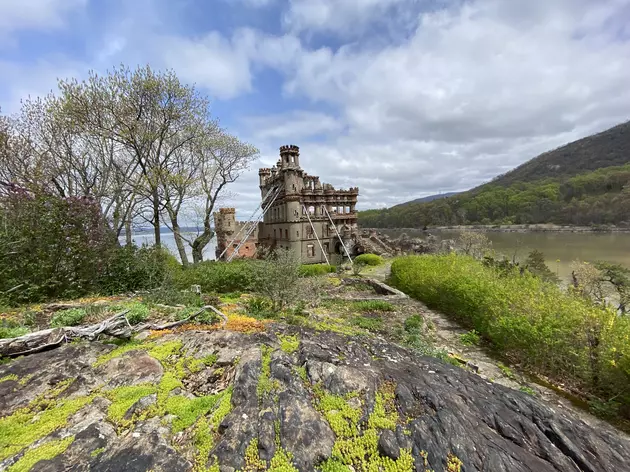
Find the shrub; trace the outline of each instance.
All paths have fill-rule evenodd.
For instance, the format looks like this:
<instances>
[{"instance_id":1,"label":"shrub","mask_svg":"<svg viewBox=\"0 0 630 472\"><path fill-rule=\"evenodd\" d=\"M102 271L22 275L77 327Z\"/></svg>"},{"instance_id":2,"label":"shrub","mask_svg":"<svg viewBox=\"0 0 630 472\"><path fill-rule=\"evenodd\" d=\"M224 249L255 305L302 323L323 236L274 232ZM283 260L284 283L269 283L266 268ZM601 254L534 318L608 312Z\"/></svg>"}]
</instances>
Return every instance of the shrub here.
<instances>
[{"instance_id":1,"label":"shrub","mask_svg":"<svg viewBox=\"0 0 630 472\"><path fill-rule=\"evenodd\" d=\"M256 291L271 300L273 311L280 311L287 305L291 304L299 298L301 290L300 277L300 266L299 258L294 251L286 249L277 249L276 251L266 256L265 260L256 265L254 270L255 278L254 286Z\"/></svg>"},{"instance_id":2,"label":"shrub","mask_svg":"<svg viewBox=\"0 0 630 472\"><path fill-rule=\"evenodd\" d=\"M186 268L173 274L174 285L178 288L188 290L193 285L200 285L203 292L226 293L240 291L246 292L252 289L255 276L255 268L260 265L260 261L250 260L239 260L231 262L209 261L202 262Z\"/></svg>"},{"instance_id":3,"label":"shrub","mask_svg":"<svg viewBox=\"0 0 630 472\"><path fill-rule=\"evenodd\" d=\"M120 312L124 310L130 310L125 315L129 323L133 325L146 321L149 315L149 308L145 305L139 302L132 302L112 307L112 310L116 312Z\"/></svg>"},{"instance_id":4,"label":"shrub","mask_svg":"<svg viewBox=\"0 0 630 472\"><path fill-rule=\"evenodd\" d=\"M300 270L300 275L303 277L309 277L322 275L330 273L336 273L336 267L328 264L310 264L308 265L301 265Z\"/></svg>"},{"instance_id":5,"label":"shrub","mask_svg":"<svg viewBox=\"0 0 630 472\"><path fill-rule=\"evenodd\" d=\"M383 320L379 317L372 317L358 316L352 319L352 324L361 328L371 331L375 332L383 329Z\"/></svg>"},{"instance_id":6,"label":"shrub","mask_svg":"<svg viewBox=\"0 0 630 472\"><path fill-rule=\"evenodd\" d=\"M28 333L29 329L25 327L14 321L6 320L0 320L0 339L11 338L18 337Z\"/></svg>"},{"instance_id":7,"label":"shrub","mask_svg":"<svg viewBox=\"0 0 630 472\"><path fill-rule=\"evenodd\" d=\"M374 254L366 253L368 254L362 254L356 257L353 262L356 263L372 266L377 266L385 262L382 257L378 255Z\"/></svg>"},{"instance_id":8,"label":"shrub","mask_svg":"<svg viewBox=\"0 0 630 472\"><path fill-rule=\"evenodd\" d=\"M419 331L423 324L423 320L421 316L417 314L409 316L404 323L404 328L408 333L412 332Z\"/></svg>"},{"instance_id":9,"label":"shrub","mask_svg":"<svg viewBox=\"0 0 630 472\"><path fill-rule=\"evenodd\" d=\"M466 326L473 328L507 357L531 371L548 376L558 382L564 382L587 392L630 404L630 396L627 389L630 379L630 318L617 315L615 311L596 306L590 300L567 293L553 283L549 283L526 272L522 276L519 272L502 274L483 265L470 257L451 254L428 256L411 256L398 259L393 263L391 281L393 285L430 306L452 316Z\"/></svg>"},{"instance_id":10,"label":"shrub","mask_svg":"<svg viewBox=\"0 0 630 472\"><path fill-rule=\"evenodd\" d=\"M466 333L460 335L460 339L463 344L470 346L477 345L479 344L481 339L478 332L474 329Z\"/></svg>"},{"instance_id":11,"label":"shrub","mask_svg":"<svg viewBox=\"0 0 630 472\"><path fill-rule=\"evenodd\" d=\"M71 309L61 310L55 313L51 319L50 324L51 328L52 327L75 326L79 325L83 321L87 314L85 309L79 308L73 308Z\"/></svg>"},{"instance_id":12,"label":"shrub","mask_svg":"<svg viewBox=\"0 0 630 472\"><path fill-rule=\"evenodd\" d=\"M376 312L374 311L390 312L395 311L395 307L390 303L385 301L379 300L366 300L362 301L353 302L352 307L353 309L360 312Z\"/></svg>"},{"instance_id":13,"label":"shrub","mask_svg":"<svg viewBox=\"0 0 630 472\"><path fill-rule=\"evenodd\" d=\"M258 319L262 319L274 317L276 315L273 311L273 306L272 302L268 299L264 297L257 296L249 299L245 301L245 307L247 315Z\"/></svg>"}]
</instances>

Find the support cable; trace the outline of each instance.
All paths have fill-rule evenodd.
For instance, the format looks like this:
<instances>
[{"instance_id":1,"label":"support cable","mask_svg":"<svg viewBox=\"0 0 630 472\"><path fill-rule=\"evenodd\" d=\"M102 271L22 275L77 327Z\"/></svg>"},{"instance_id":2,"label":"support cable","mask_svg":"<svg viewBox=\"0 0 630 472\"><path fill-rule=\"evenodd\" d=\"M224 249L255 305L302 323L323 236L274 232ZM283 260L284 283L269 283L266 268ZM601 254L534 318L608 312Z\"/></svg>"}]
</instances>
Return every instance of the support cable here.
<instances>
[{"instance_id":1,"label":"support cable","mask_svg":"<svg viewBox=\"0 0 630 472\"><path fill-rule=\"evenodd\" d=\"M338 231L336 226L333 221L325 205L324 209L335 231L348 258L350 260L351 264L354 264L352 259L347 248L342 239Z\"/></svg>"},{"instance_id":2,"label":"support cable","mask_svg":"<svg viewBox=\"0 0 630 472\"><path fill-rule=\"evenodd\" d=\"M247 226L254 218L254 217L261 208L267 198L277 187L272 187L267 193L261 201L261 202L255 210L247 221L245 225L241 226L240 230L238 232L226 246L220 255L216 260L220 260L226 252L229 247L231 247L234 242L240 235Z\"/></svg>"},{"instance_id":3,"label":"support cable","mask_svg":"<svg viewBox=\"0 0 630 472\"><path fill-rule=\"evenodd\" d=\"M242 246L247 240L264 216L269 209L273 204L281 192L282 188L278 187L275 194L274 194L272 199L268 205L264 209L262 213L252 225L251 227L235 249L227 260L227 262L231 262L233 258L237 255L239 251Z\"/></svg>"},{"instance_id":4,"label":"support cable","mask_svg":"<svg viewBox=\"0 0 630 472\"><path fill-rule=\"evenodd\" d=\"M306 213L309 223L314 233L319 246L325 259L326 263L326 264L330 265L327 255L324 250L316 231L314 226L310 218L310 215L308 210L303 204L303 208Z\"/></svg>"}]
</instances>

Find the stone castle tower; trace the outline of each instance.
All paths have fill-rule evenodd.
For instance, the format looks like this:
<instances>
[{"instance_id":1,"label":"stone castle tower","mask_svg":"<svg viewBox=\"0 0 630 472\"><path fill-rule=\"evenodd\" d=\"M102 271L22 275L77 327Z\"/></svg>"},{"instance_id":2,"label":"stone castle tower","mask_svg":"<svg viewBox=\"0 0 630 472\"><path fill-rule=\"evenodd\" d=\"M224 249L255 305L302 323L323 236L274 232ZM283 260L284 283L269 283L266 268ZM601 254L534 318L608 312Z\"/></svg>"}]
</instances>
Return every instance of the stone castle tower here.
<instances>
[{"instance_id":1,"label":"stone castle tower","mask_svg":"<svg viewBox=\"0 0 630 472\"><path fill-rule=\"evenodd\" d=\"M346 255L346 250L352 255L358 236L356 206L359 189L337 190L329 184L322 184L318 176L310 176L301 168L299 148L293 144L280 147L280 158L274 167L259 169L259 184L263 206L267 211L257 228L239 250L239 257L252 257L251 252L261 245L272 249L277 247L291 249L300 255L303 263L339 263ZM232 246L225 251L224 259L231 251L237 248L240 241L229 242L244 223L236 222L233 209L222 209L214 215L218 241L217 257L224 251L228 244ZM244 246L249 246L249 250L244 250Z\"/></svg>"}]
</instances>

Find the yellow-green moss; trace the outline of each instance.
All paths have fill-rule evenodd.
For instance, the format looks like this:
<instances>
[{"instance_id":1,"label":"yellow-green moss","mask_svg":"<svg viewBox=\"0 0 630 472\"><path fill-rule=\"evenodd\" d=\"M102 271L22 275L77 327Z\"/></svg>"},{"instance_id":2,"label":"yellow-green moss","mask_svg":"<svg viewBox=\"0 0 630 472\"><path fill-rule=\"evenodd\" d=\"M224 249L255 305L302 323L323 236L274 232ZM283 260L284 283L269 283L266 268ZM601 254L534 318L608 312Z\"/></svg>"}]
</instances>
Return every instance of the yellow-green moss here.
<instances>
[{"instance_id":1,"label":"yellow-green moss","mask_svg":"<svg viewBox=\"0 0 630 472\"><path fill-rule=\"evenodd\" d=\"M232 395L232 386L224 391L216 395L218 405L209 417L201 417L197 423L194 430L194 443L196 450L194 461L194 472L209 472L218 468L218 463L215 462L208 470L207 466L208 456L214 445L214 437L217 433L219 425L232 409L231 399Z\"/></svg>"},{"instance_id":2,"label":"yellow-green moss","mask_svg":"<svg viewBox=\"0 0 630 472\"><path fill-rule=\"evenodd\" d=\"M257 395L260 401L273 390L273 384L270 378L270 371L271 355L274 349L266 345L261 345L261 370L257 385Z\"/></svg>"},{"instance_id":3,"label":"yellow-green moss","mask_svg":"<svg viewBox=\"0 0 630 472\"><path fill-rule=\"evenodd\" d=\"M32 467L40 461L45 460L50 460L62 453L71 445L74 440L74 435L65 439L47 442L36 448L28 450L18 461L7 469L7 472L26 472L30 471Z\"/></svg>"},{"instance_id":4,"label":"yellow-green moss","mask_svg":"<svg viewBox=\"0 0 630 472\"><path fill-rule=\"evenodd\" d=\"M307 371L305 366L299 366L294 368L300 378L303 382L308 383L309 381Z\"/></svg>"},{"instance_id":5,"label":"yellow-green moss","mask_svg":"<svg viewBox=\"0 0 630 472\"><path fill-rule=\"evenodd\" d=\"M292 464L293 457L291 453L287 451L285 451L282 447L278 447L275 452L273 457L270 462L270 466L267 472L299 472L297 468Z\"/></svg>"},{"instance_id":6,"label":"yellow-green moss","mask_svg":"<svg viewBox=\"0 0 630 472\"><path fill-rule=\"evenodd\" d=\"M388 383L380 387L376 395L374 408L368 419L366 430L361 432L359 428L358 421L361 415L361 408L355 408L349 405L348 401L353 395L347 395L343 397L326 393L318 386L314 387L317 400L317 407L323 414L337 438L333 447L332 456L321 465L321 472L347 472L352 470L390 472L412 472L414 468L414 460L409 449L400 449L400 457L395 461L389 458L380 456L378 452L378 444L379 430L386 429L395 429L398 419L394 401L394 395L395 385Z\"/></svg>"},{"instance_id":7,"label":"yellow-green moss","mask_svg":"<svg viewBox=\"0 0 630 472\"><path fill-rule=\"evenodd\" d=\"M93 365L93 367L98 367L108 362L112 359L119 357L130 351L136 350L147 349L152 346L152 343L146 343L144 344L133 341L129 342L119 346L113 350L106 354L99 356L96 361Z\"/></svg>"},{"instance_id":8,"label":"yellow-green moss","mask_svg":"<svg viewBox=\"0 0 630 472\"><path fill-rule=\"evenodd\" d=\"M447 457L447 465L446 472L460 472L463 465L463 463L458 457L451 453L449 453Z\"/></svg>"},{"instance_id":9,"label":"yellow-green moss","mask_svg":"<svg viewBox=\"0 0 630 472\"><path fill-rule=\"evenodd\" d=\"M206 356L201 359L203 363L207 366L212 366L215 364L218 359L218 355L216 354L211 354Z\"/></svg>"},{"instance_id":10,"label":"yellow-green moss","mask_svg":"<svg viewBox=\"0 0 630 472\"><path fill-rule=\"evenodd\" d=\"M0 382L9 381L14 381L18 382L19 378L16 374L10 374L0 378Z\"/></svg>"},{"instance_id":11,"label":"yellow-green moss","mask_svg":"<svg viewBox=\"0 0 630 472\"><path fill-rule=\"evenodd\" d=\"M291 354L298 350L300 341L297 335L278 335L280 342L280 346L283 351L288 354Z\"/></svg>"},{"instance_id":12,"label":"yellow-green moss","mask_svg":"<svg viewBox=\"0 0 630 472\"><path fill-rule=\"evenodd\" d=\"M47 405L49 409L39 412L31 406L21 409L9 416L0 418L0 460L13 455L34 442L46 436L67 424L69 417L94 399L94 395L78 398L60 402L50 401ZM41 405L42 401L34 403Z\"/></svg>"},{"instance_id":13,"label":"yellow-green moss","mask_svg":"<svg viewBox=\"0 0 630 472\"><path fill-rule=\"evenodd\" d=\"M258 449L258 438L253 438L250 442L245 452L245 467L242 472L259 472L264 471L268 468L266 462L260 459Z\"/></svg>"},{"instance_id":14,"label":"yellow-green moss","mask_svg":"<svg viewBox=\"0 0 630 472\"><path fill-rule=\"evenodd\" d=\"M376 393L375 400L374 409L369 418L368 427L378 429L395 429L399 419L398 413L396 409L394 400L395 398L395 386L392 384L386 384Z\"/></svg>"},{"instance_id":15,"label":"yellow-green moss","mask_svg":"<svg viewBox=\"0 0 630 472\"><path fill-rule=\"evenodd\" d=\"M129 409L138 401L142 398L157 392L157 387L154 385L138 385L136 386L121 386L106 393L105 396L112 401L108 409L108 418L115 423L119 424L123 422L123 418Z\"/></svg>"},{"instance_id":16,"label":"yellow-green moss","mask_svg":"<svg viewBox=\"0 0 630 472\"><path fill-rule=\"evenodd\" d=\"M97 457L105 451L105 448L103 447L93 450L90 454L90 456L93 458Z\"/></svg>"},{"instance_id":17,"label":"yellow-green moss","mask_svg":"<svg viewBox=\"0 0 630 472\"><path fill-rule=\"evenodd\" d=\"M191 399L181 396L172 396L167 399L165 409L167 414L171 414L176 416L172 423L172 431L176 433L185 429L192 425L200 416L204 415L208 412L216 405L217 401L221 398L222 394L218 394L198 397Z\"/></svg>"},{"instance_id":18,"label":"yellow-green moss","mask_svg":"<svg viewBox=\"0 0 630 472\"><path fill-rule=\"evenodd\" d=\"M361 414L361 409L353 407L348 403L349 396L344 397L337 395L333 395L326 392L318 386L314 388L317 401L317 409L321 412L328 422L331 428L337 437L344 438L352 437L358 435L358 424Z\"/></svg>"}]
</instances>

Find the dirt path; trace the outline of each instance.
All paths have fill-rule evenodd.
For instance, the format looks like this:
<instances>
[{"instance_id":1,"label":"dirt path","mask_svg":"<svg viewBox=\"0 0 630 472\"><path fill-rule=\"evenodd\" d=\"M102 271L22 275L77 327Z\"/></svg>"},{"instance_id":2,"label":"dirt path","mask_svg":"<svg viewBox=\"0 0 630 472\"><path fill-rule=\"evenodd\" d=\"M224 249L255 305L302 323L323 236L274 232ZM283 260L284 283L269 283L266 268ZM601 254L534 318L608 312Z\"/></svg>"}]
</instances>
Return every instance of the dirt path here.
<instances>
[{"instance_id":1,"label":"dirt path","mask_svg":"<svg viewBox=\"0 0 630 472\"><path fill-rule=\"evenodd\" d=\"M446 349L450 354L466 360L477 368L477 374L488 381L500 384L512 389L534 391L537 398L544 400L550 407L559 412L569 411L576 415L589 425L611 431L617 431L612 425L592 415L587 411L574 405L571 401L551 389L529 381L517 369L506 366L498 360L487 350L479 346L470 346L463 343L460 336L468 331L442 313L430 309L422 303L410 298L406 302L411 309L422 315L428 326L433 326L432 333L436 347ZM391 271L391 260L383 264L373 268L366 269L363 274L381 281L386 281Z\"/></svg>"}]
</instances>

